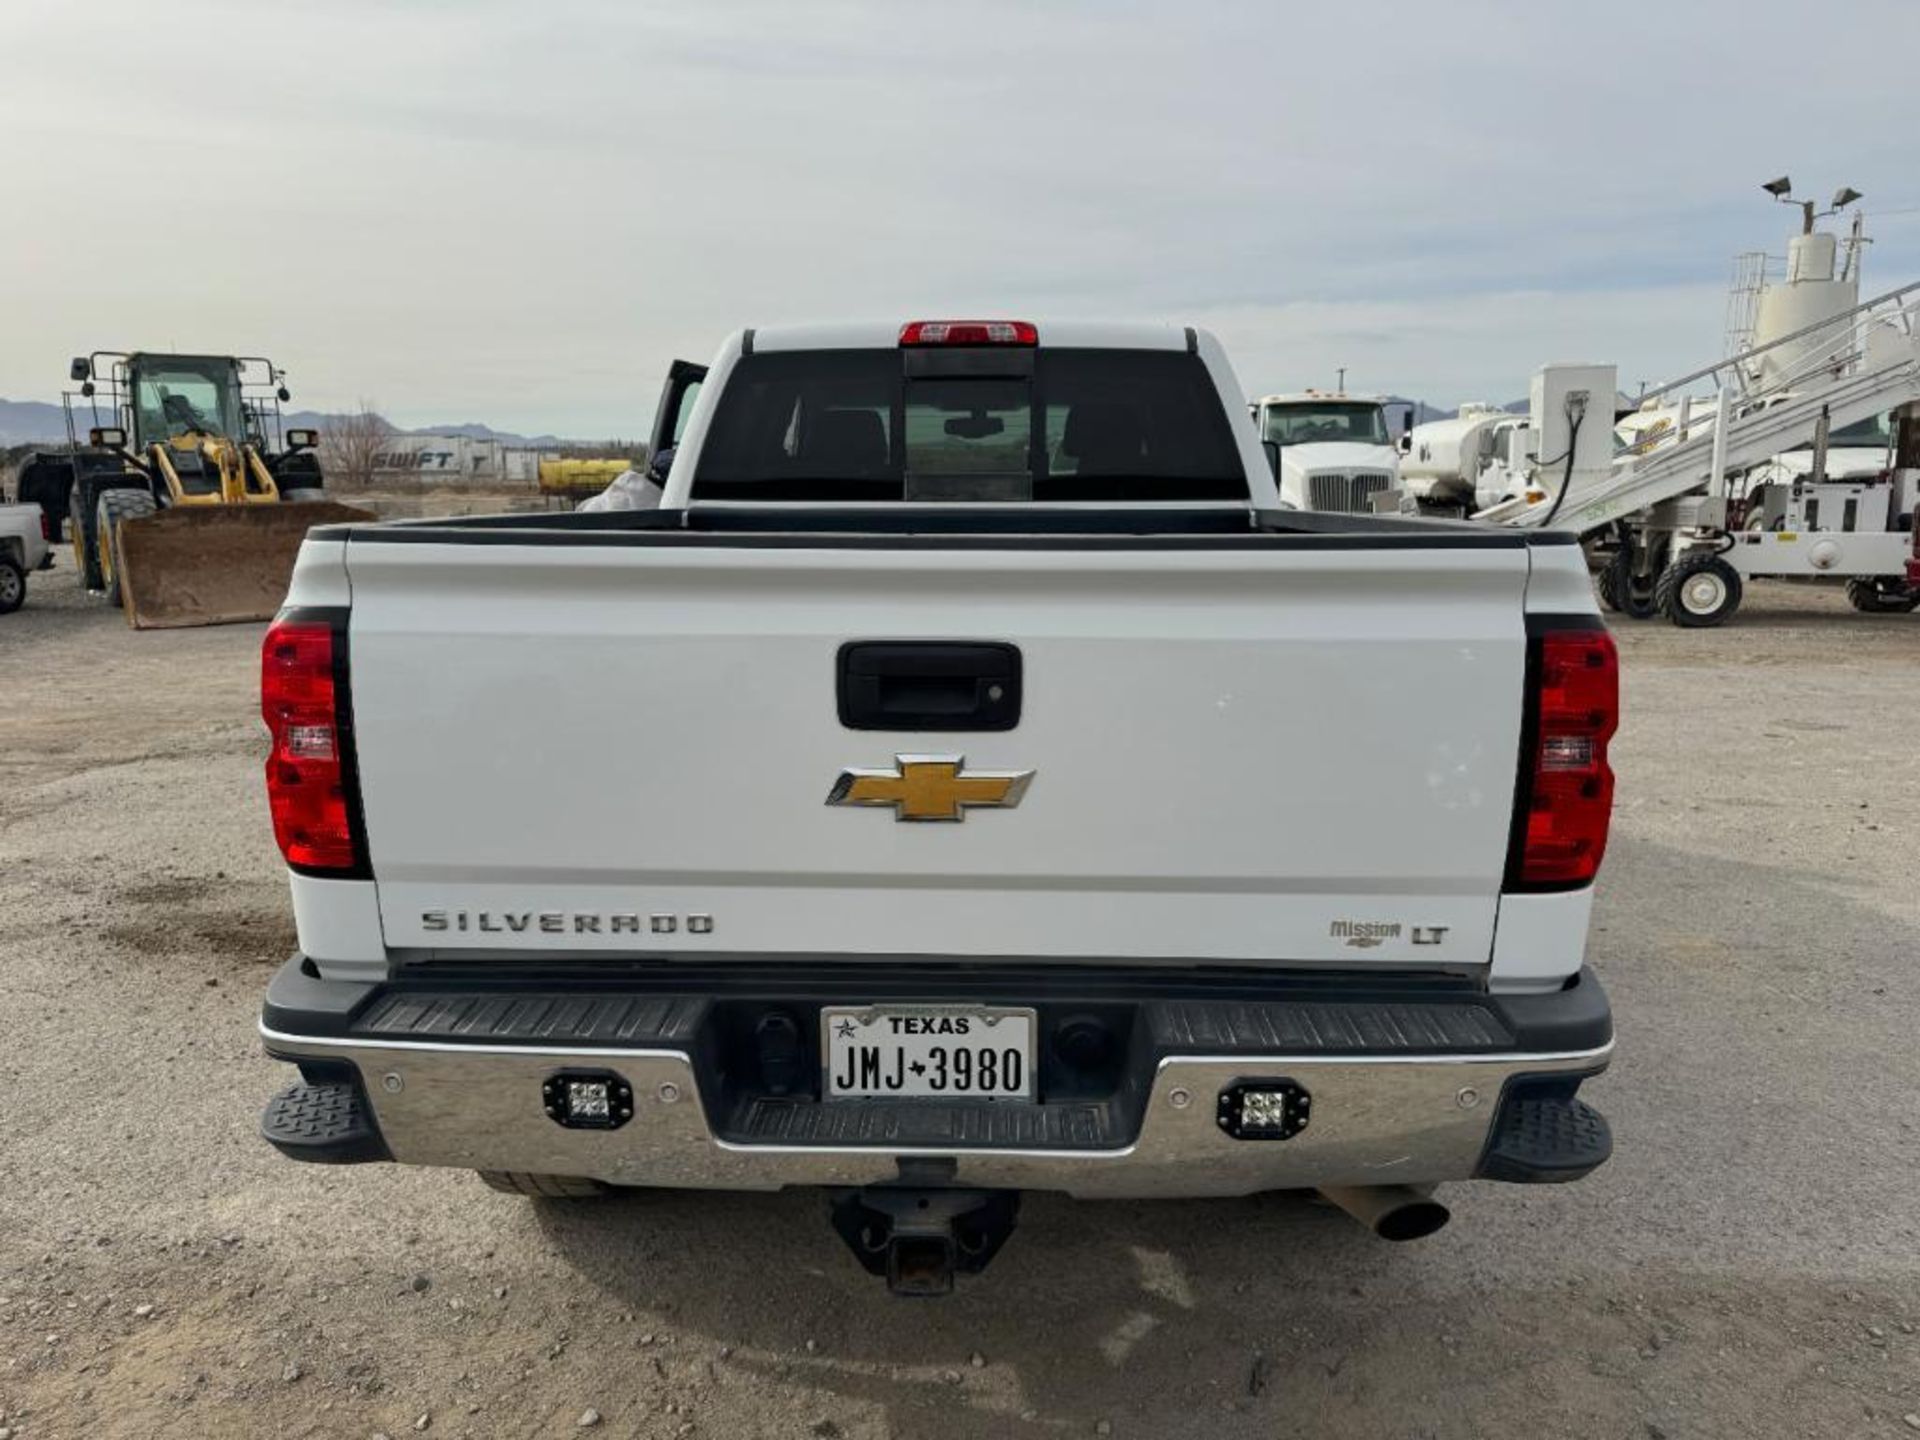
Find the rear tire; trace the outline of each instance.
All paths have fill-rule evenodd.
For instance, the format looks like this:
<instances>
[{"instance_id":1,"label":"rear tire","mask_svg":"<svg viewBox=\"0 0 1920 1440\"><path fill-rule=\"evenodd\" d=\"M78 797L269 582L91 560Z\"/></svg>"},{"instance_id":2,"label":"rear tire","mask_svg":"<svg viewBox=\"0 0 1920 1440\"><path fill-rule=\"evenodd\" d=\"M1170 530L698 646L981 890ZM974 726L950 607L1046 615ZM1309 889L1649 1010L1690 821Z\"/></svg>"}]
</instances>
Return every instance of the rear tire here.
<instances>
[{"instance_id":1,"label":"rear tire","mask_svg":"<svg viewBox=\"0 0 1920 1440\"><path fill-rule=\"evenodd\" d=\"M480 1170L475 1173L487 1187L499 1192L535 1198L564 1199L580 1199L602 1197L612 1189L601 1181L584 1177L490 1170Z\"/></svg>"},{"instance_id":2,"label":"rear tire","mask_svg":"<svg viewBox=\"0 0 1920 1440\"><path fill-rule=\"evenodd\" d=\"M26 570L9 556L0 556L0 614L11 613L21 608L25 601L27 584Z\"/></svg>"},{"instance_id":3,"label":"rear tire","mask_svg":"<svg viewBox=\"0 0 1920 1440\"><path fill-rule=\"evenodd\" d=\"M1697 550L1680 558L1661 572L1656 588L1657 606L1672 623L1683 628L1717 627L1737 611L1744 591L1739 573L1717 554Z\"/></svg>"},{"instance_id":4,"label":"rear tire","mask_svg":"<svg viewBox=\"0 0 1920 1440\"><path fill-rule=\"evenodd\" d=\"M95 528L102 584L108 604L119 606L122 602L121 571L119 527L123 522L153 514L158 508L153 496L144 490L124 488L109 490L99 496Z\"/></svg>"},{"instance_id":5,"label":"rear tire","mask_svg":"<svg viewBox=\"0 0 1920 1440\"><path fill-rule=\"evenodd\" d=\"M1609 559L1599 576L1600 597L1608 609L1636 620L1648 619L1658 612L1657 577L1642 578L1635 575L1636 550L1623 544Z\"/></svg>"},{"instance_id":6,"label":"rear tire","mask_svg":"<svg viewBox=\"0 0 1920 1440\"><path fill-rule=\"evenodd\" d=\"M1881 578L1855 578L1847 581L1846 592L1849 602L1856 611L1869 614L1911 613L1920 606L1920 588L1906 585L1898 581Z\"/></svg>"}]
</instances>

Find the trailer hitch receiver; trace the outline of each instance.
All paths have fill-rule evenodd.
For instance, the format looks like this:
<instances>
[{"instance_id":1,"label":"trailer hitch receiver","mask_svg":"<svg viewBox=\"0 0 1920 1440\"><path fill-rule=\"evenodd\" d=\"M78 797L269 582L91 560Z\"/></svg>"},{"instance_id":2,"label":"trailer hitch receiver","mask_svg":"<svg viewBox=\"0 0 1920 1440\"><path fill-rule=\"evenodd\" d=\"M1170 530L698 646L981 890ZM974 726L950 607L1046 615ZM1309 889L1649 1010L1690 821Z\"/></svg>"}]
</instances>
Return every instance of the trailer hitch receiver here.
<instances>
[{"instance_id":1,"label":"trailer hitch receiver","mask_svg":"<svg viewBox=\"0 0 1920 1440\"><path fill-rule=\"evenodd\" d=\"M1013 1191L877 1186L836 1194L831 1209L832 1225L868 1272L885 1278L892 1294L919 1297L950 1294L956 1273L977 1273L985 1269L1014 1230L1020 1195Z\"/></svg>"}]
</instances>

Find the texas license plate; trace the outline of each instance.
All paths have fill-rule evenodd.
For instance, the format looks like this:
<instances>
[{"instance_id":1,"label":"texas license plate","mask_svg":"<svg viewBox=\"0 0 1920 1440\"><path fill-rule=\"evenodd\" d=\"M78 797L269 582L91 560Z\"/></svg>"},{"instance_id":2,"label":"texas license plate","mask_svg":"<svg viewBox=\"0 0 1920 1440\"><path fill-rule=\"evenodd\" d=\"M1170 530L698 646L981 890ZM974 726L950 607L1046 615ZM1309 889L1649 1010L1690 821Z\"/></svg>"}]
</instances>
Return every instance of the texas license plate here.
<instances>
[{"instance_id":1,"label":"texas license plate","mask_svg":"<svg viewBox=\"0 0 1920 1440\"><path fill-rule=\"evenodd\" d=\"M1034 1093L1033 1047L1036 1018L1033 1009L935 1006L921 1007L829 1007L822 1009L827 1098L886 1097L1030 1099Z\"/></svg>"}]
</instances>

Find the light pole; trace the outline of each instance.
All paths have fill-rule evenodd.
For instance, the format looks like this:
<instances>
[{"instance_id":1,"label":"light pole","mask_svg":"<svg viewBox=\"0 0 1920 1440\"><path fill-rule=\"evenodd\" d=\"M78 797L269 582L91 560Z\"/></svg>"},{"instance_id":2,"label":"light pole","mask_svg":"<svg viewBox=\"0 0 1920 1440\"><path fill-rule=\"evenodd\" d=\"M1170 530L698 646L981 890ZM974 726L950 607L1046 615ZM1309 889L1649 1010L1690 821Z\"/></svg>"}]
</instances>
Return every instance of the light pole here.
<instances>
[{"instance_id":1,"label":"light pole","mask_svg":"<svg viewBox=\"0 0 1920 1440\"><path fill-rule=\"evenodd\" d=\"M1837 214L1848 205L1864 198L1862 193L1849 186L1845 186L1836 191L1828 210L1816 213L1816 202L1809 200L1796 200L1792 198L1790 177L1784 175L1763 184L1762 188L1780 203L1799 205L1803 211L1803 233L1812 234L1816 218Z\"/></svg>"}]
</instances>

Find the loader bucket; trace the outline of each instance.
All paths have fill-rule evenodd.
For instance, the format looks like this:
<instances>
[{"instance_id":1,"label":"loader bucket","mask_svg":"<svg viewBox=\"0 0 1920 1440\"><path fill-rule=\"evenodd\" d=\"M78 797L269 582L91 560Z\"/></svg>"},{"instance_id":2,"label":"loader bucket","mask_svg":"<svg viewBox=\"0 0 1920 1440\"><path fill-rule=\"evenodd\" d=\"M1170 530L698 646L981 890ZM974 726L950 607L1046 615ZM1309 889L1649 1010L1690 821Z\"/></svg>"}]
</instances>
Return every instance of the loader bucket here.
<instances>
[{"instance_id":1,"label":"loader bucket","mask_svg":"<svg viewBox=\"0 0 1920 1440\"><path fill-rule=\"evenodd\" d=\"M119 527L117 561L122 602L129 622L136 629L177 628L272 619L284 601L297 552L309 527L377 518L369 511L329 501L171 508L152 515L123 521Z\"/></svg>"}]
</instances>

